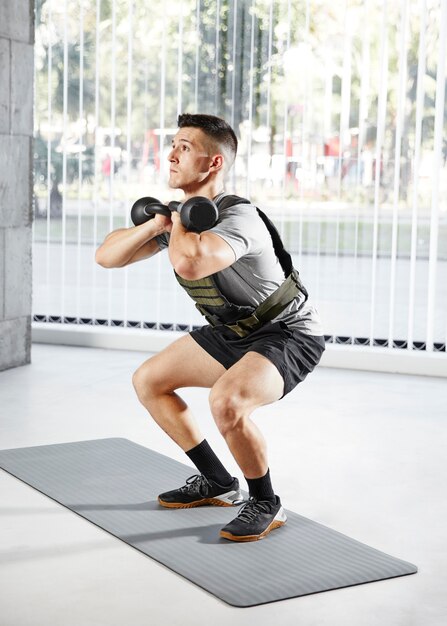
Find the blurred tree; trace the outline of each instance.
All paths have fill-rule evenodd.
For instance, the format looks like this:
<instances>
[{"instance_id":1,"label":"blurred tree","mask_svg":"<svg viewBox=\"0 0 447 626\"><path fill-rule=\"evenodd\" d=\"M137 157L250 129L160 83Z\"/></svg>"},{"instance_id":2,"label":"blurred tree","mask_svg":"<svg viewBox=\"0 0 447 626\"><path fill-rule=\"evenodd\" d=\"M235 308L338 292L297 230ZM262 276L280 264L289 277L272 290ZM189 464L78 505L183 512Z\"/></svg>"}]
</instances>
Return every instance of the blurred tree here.
<instances>
[{"instance_id":1,"label":"blurred tree","mask_svg":"<svg viewBox=\"0 0 447 626\"><path fill-rule=\"evenodd\" d=\"M388 3L387 30L382 30L382 4L353 0L348 3L332 3L327 0L249 0L172 0L169 4L158 2L100 0L98 14L95 0L77 0L66 5L44 0L36 0L36 124L41 137L50 139L52 153L65 146L85 143L99 160L103 143L126 145L129 127L131 149L137 159L141 157L147 131L161 129L162 134L174 125L179 110L208 112L226 117L242 134L249 118L253 119L251 131L268 125L270 154L284 152L288 138L303 155L310 145L321 146L327 138L324 134L340 135L343 107L349 106L347 128L364 126L365 135L362 139L374 146L380 84L380 46L383 33L388 38L389 74L384 158L391 166L396 124L401 3ZM409 173L414 140L419 32L419 3L411 1L409 6L408 73L406 92L402 171ZM440 0L427 0L425 96L423 144L430 147L433 143ZM370 32L368 75L364 74L363 43L366 23ZM366 119L359 120L362 85L366 85L367 100ZM341 101L347 75L349 79L349 104ZM53 183L57 189L60 182L60 170L55 166ZM331 88L331 102L325 96L328 80ZM79 120L79 108L82 95L83 120ZM65 92L67 117L63 120Z\"/></svg>"}]
</instances>

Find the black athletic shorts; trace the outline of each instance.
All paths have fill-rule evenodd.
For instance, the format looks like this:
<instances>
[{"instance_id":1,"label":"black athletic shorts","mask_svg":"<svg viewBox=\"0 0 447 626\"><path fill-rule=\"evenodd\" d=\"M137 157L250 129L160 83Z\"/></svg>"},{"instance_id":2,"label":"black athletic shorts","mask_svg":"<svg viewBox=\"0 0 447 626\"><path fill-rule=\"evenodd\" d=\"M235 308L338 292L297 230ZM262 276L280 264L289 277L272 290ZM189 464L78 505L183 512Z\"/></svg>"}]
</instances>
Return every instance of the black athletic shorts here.
<instances>
[{"instance_id":1,"label":"black athletic shorts","mask_svg":"<svg viewBox=\"0 0 447 626\"><path fill-rule=\"evenodd\" d=\"M325 342L323 336L315 336L306 334L301 331L289 328L284 322L273 322L267 323L246 337L242 338L223 325L214 327L209 324L193 331L189 335L209 354L228 369L242 358L247 352L254 351L266 357L276 366L284 381L284 390L283 397L296 387L315 367L319 362L325 347Z\"/></svg>"}]
</instances>

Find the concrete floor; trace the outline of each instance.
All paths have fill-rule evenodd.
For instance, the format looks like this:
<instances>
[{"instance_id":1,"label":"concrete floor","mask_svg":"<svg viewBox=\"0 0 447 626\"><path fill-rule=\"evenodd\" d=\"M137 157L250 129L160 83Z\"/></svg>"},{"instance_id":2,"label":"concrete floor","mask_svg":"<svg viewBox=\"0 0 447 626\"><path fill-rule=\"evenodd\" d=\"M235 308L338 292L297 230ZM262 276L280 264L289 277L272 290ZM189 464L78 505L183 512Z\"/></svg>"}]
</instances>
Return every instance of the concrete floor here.
<instances>
[{"instance_id":1,"label":"concrete floor","mask_svg":"<svg viewBox=\"0 0 447 626\"><path fill-rule=\"evenodd\" d=\"M0 626L71 626L222 625L379 626L444 626L447 622L447 502L446 497L447 441L447 383L442 379L319 368L295 391L279 403L258 410L255 419L269 441L270 465L274 484L286 507L376 548L419 565L419 574L245 609L231 607L0 470ZM109 437L124 437L185 462L184 455L148 418L132 392L131 373L148 356L141 353L41 345L33 345L33 364L0 373L0 447L9 448ZM205 435L233 473L236 468L210 417L206 390L185 390L183 395L195 411Z\"/></svg>"}]
</instances>

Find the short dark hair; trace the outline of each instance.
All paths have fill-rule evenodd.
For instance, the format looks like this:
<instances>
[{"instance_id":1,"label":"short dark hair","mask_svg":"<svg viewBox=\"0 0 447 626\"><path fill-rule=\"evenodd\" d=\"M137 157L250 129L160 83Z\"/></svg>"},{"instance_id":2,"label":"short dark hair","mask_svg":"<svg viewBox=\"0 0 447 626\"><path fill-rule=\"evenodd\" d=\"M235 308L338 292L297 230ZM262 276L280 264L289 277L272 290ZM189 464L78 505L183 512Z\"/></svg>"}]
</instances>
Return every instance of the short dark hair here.
<instances>
[{"instance_id":1,"label":"short dark hair","mask_svg":"<svg viewBox=\"0 0 447 626\"><path fill-rule=\"evenodd\" d=\"M190 114L187 113L178 115L178 128L191 127L198 128L228 151L232 158L231 164L235 157L237 152L238 142L236 135L230 125L223 119L215 116L203 114Z\"/></svg>"}]
</instances>

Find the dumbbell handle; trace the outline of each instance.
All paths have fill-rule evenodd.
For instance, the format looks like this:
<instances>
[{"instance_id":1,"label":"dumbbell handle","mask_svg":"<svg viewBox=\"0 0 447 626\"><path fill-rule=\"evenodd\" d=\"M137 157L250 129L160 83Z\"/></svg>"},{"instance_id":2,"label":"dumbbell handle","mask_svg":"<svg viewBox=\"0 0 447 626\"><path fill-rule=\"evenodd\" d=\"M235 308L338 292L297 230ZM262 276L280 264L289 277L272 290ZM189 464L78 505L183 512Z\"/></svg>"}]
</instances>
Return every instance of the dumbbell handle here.
<instances>
[{"instance_id":1,"label":"dumbbell handle","mask_svg":"<svg viewBox=\"0 0 447 626\"><path fill-rule=\"evenodd\" d=\"M158 200L154 198L146 197L141 198L135 202L131 210L131 221L137 226L153 218L156 214L160 214L166 217L170 217L173 211L179 212L183 226L193 232L202 232L211 228L215 225L218 217L218 213L216 205L206 197L196 196L183 202L173 201L169 202L168 206L164 205Z\"/></svg>"},{"instance_id":2,"label":"dumbbell handle","mask_svg":"<svg viewBox=\"0 0 447 626\"><path fill-rule=\"evenodd\" d=\"M168 208L171 213L175 211L176 212L180 212L183 205L184 204L178 201L170 201L168 204Z\"/></svg>"}]
</instances>

